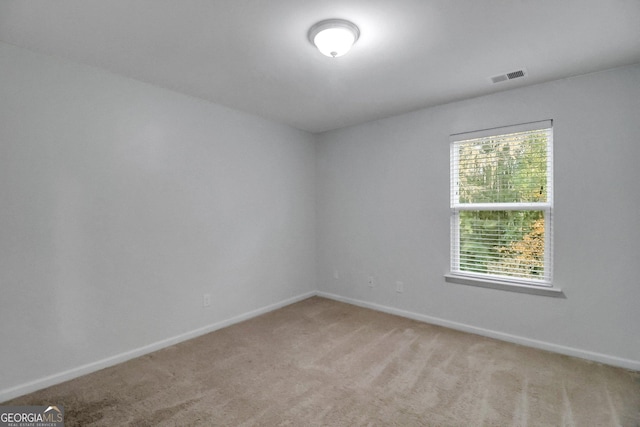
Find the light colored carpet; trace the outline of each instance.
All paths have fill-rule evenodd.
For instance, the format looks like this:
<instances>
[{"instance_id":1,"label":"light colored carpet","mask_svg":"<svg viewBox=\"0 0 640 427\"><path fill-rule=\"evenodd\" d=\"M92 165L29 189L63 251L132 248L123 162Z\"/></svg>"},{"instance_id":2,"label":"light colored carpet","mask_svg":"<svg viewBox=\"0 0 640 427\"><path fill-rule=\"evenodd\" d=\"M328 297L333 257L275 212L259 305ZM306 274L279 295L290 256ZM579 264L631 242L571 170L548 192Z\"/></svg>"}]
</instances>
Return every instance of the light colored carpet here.
<instances>
[{"instance_id":1,"label":"light colored carpet","mask_svg":"<svg viewBox=\"0 0 640 427\"><path fill-rule=\"evenodd\" d=\"M147 426L201 425L240 426L566 426L640 426L640 377L637 373L451 330L321 298L314 297L253 319L83 377L16 399L4 404L64 404L66 426L115 426L124 425Z\"/></svg>"}]
</instances>

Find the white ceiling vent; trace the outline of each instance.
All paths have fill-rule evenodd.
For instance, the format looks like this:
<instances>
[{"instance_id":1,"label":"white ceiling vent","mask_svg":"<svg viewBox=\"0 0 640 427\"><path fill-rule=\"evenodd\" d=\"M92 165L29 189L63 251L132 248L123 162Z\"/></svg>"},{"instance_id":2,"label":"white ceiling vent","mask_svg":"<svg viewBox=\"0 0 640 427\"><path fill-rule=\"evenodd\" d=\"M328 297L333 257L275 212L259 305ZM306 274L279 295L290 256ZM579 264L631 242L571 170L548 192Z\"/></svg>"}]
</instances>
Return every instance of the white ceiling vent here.
<instances>
[{"instance_id":1,"label":"white ceiling vent","mask_svg":"<svg viewBox=\"0 0 640 427\"><path fill-rule=\"evenodd\" d=\"M495 84L496 83L525 77L527 74L527 72L525 68L491 77L491 81Z\"/></svg>"}]
</instances>

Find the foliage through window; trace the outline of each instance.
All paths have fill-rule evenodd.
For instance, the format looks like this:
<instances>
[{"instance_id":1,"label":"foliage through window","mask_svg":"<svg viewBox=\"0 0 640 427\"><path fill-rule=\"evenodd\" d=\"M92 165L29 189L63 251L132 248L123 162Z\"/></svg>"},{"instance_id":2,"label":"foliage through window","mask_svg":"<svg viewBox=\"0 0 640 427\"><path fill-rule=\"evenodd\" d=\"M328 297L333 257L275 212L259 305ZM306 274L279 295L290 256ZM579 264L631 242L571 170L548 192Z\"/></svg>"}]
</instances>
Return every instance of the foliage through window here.
<instances>
[{"instance_id":1,"label":"foliage through window","mask_svg":"<svg viewBox=\"0 0 640 427\"><path fill-rule=\"evenodd\" d=\"M552 188L552 121L545 121L490 130L455 135L451 136L451 207L452 211L451 230L451 270L453 274L496 280L513 281L536 285L551 286Z\"/></svg>"}]
</instances>

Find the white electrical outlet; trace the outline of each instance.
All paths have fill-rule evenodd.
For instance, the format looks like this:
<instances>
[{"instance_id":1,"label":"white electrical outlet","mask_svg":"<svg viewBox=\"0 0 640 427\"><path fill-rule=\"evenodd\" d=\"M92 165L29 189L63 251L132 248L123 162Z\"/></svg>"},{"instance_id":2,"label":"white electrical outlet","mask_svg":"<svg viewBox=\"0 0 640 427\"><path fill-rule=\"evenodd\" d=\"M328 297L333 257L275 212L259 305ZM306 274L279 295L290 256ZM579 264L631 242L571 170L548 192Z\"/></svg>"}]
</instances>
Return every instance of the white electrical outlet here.
<instances>
[{"instance_id":1,"label":"white electrical outlet","mask_svg":"<svg viewBox=\"0 0 640 427\"><path fill-rule=\"evenodd\" d=\"M340 275L339 277L339 271L336 269L333 270L333 275L334 279L339 279Z\"/></svg>"},{"instance_id":2,"label":"white electrical outlet","mask_svg":"<svg viewBox=\"0 0 640 427\"><path fill-rule=\"evenodd\" d=\"M399 281L397 281L396 284L396 292L401 293L404 291L404 286L403 282Z\"/></svg>"},{"instance_id":3,"label":"white electrical outlet","mask_svg":"<svg viewBox=\"0 0 640 427\"><path fill-rule=\"evenodd\" d=\"M204 294L203 297L203 307L209 307L211 304L211 295L209 294Z\"/></svg>"},{"instance_id":4,"label":"white electrical outlet","mask_svg":"<svg viewBox=\"0 0 640 427\"><path fill-rule=\"evenodd\" d=\"M368 282L367 282L369 287L374 287L375 285L375 281L373 276L369 276L368 278Z\"/></svg>"}]
</instances>

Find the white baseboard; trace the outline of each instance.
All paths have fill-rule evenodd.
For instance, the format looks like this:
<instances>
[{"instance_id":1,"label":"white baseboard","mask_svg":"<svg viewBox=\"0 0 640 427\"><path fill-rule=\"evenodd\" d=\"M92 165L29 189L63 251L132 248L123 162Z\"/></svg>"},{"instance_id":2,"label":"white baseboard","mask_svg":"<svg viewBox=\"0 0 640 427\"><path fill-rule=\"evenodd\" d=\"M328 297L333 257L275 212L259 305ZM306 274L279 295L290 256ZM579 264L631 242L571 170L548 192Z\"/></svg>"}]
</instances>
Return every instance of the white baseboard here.
<instances>
[{"instance_id":1,"label":"white baseboard","mask_svg":"<svg viewBox=\"0 0 640 427\"><path fill-rule=\"evenodd\" d=\"M316 295L315 290L307 293L283 300L273 304L200 328L119 354L65 371L12 387L0 391L0 403L23 395L85 375L170 346L217 330L269 312L277 309L303 300Z\"/></svg>"},{"instance_id":2,"label":"white baseboard","mask_svg":"<svg viewBox=\"0 0 640 427\"><path fill-rule=\"evenodd\" d=\"M640 371L640 361L622 358L614 356L551 343L505 333L460 323L386 306L350 298L344 297L334 294L323 292L317 292L317 295L326 298L403 317L423 322L492 338L561 354L580 358L636 371Z\"/></svg>"},{"instance_id":3,"label":"white baseboard","mask_svg":"<svg viewBox=\"0 0 640 427\"><path fill-rule=\"evenodd\" d=\"M640 361L623 358L555 344L504 333L399 309L324 292L311 291L210 325L116 355L13 387L0 391L0 403L23 395L91 373L170 346L223 328L303 300L316 295L322 297L391 314L453 329L540 349L632 370L640 371Z\"/></svg>"}]
</instances>

